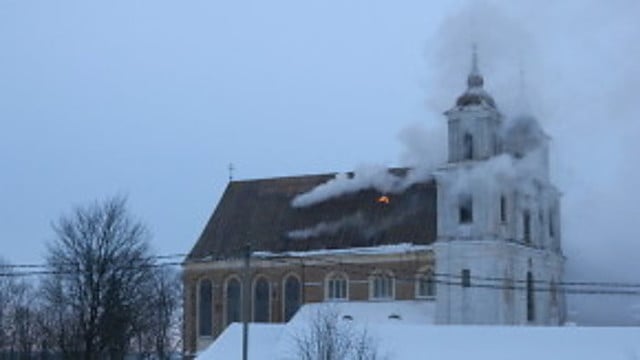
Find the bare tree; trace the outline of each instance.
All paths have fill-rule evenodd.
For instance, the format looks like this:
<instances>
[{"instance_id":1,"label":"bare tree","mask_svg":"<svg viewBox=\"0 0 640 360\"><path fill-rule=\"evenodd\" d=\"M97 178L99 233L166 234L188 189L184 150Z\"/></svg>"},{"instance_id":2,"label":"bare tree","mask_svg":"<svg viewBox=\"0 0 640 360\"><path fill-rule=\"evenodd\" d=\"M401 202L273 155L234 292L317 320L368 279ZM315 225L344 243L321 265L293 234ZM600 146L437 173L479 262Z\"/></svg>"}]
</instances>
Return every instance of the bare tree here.
<instances>
[{"instance_id":1,"label":"bare tree","mask_svg":"<svg viewBox=\"0 0 640 360\"><path fill-rule=\"evenodd\" d=\"M178 272L167 268L161 268L156 271L151 282L147 284L149 297L149 305L138 324L142 327L137 328L135 341L141 358L167 359L180 348L181 330L181 321L182 299L181 280Z\"/></svg>"},{"instance_id":2,"label":"bare tree","mask_svg":"<svg viewBox=\"0 0 640 360\"><path fill-rule=\"evenodd\" d=\"M27 280L18 278L7 262L0 260L0 359L7 357L14 359L30 359L34 353L38 350L39 328L38 324L39 310L34 288Z\"/></svg>"},{"instance_id":3,"label":"bare tree","mask_svg":"<svg viewBox=\"0 0 640 360\"><path fill-rule=\"evenodd\" d=\"M154 283L154 302L152 307L155 311L152 317L152 323L151 330L155 352L158 358L163 359L169 358L172 352L179 350L181 346L179 342L182 338L182 282L180 276L176 271L166 271L156 273Z\"/></svg>"},{"instance_id":4,"label":"bare tree","mask_svg":"<svg viewBox=\"0 0 640 360\"><path fill-rule=\"evenodd\" d=\"M4 353L9 343L7 331L9 323L8 318L10 294L11 294L13 285L13 279L9 270L7 262L0 258L0 356Z\"/></svg>"},{"instance_id":5,"label":"bare tree","mask_svg":"<svg viewBox=\"0 0 640 360\"><path fill-rule=\"evenodd\" d=\"M14 283L9 307L10 311L9 316L9 326L12 352L17 353L19 359L28 359L32 357L32 353L37 349L38 336L37 319L38 315L37 304L34 300L35 294L33 287L25 279Z\"/></svg>"},{"instance_id":6,"label":"bare tree","mask_svg":"<svg viewBox=\"0 0 640 360\"><path fill-rule=\"evenodd\" d=\"M304 360L379 360L383 358L379 353L376 341L368 332L366 328L354 325L351 320L341 318L339 312L334 308L326 307L318 310L310 320L308 327L297 333L294 339L296 346L296 358Z\"/></svg>"},{"instance_id":7,"label":"bare tree","mask_svg":"<svg viewBox=\"0 0 640 360\"><path fill-rule=\"evenodd\" d=\"M62 217L54 225L56 239L49 247L47 262L52 275L45 279L43 287L48 308L54 312L58 326L47 330L51 338L56 339L57 347L69 358L82 358L86 359L105 358L118 359L124 357L140 320L139 314L144 313L149 303L143 285L153 281L153 263L147 243L149 237L147 229L127 212L125 199L117 197L86 207L78 207L71 215Z\"/></svg>"}]
</instances>

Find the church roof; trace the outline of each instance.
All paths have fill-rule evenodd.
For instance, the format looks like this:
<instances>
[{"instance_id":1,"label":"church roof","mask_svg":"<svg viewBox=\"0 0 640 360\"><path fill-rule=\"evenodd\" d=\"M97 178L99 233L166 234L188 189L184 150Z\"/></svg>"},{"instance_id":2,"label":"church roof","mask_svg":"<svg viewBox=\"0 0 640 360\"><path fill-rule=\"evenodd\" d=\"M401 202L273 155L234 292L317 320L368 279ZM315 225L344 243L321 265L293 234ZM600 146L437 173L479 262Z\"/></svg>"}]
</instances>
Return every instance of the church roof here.
<instances>
[{"instance_id":1,"label":"church roof","mask_svg":"<svg viewBox=\"0 0 640 360\"><path fill-rule=\"evenodd\" d=\"M252 251L262 251L277 252L351 248L404 243L431 244L436 240L436 186L434 180L415 184L397 194L384 194L374 189L366 189L353 193L346 194L304 207L295 207L290 204L297 195L305 193L333 178L335 174L314 175L235 181L229 183L221 199L189 255L187 260L237 258L241 256L246 242L250 240ZM389 170L401 178L406 175L408 169Z\"/></svg>"}]
</instances>

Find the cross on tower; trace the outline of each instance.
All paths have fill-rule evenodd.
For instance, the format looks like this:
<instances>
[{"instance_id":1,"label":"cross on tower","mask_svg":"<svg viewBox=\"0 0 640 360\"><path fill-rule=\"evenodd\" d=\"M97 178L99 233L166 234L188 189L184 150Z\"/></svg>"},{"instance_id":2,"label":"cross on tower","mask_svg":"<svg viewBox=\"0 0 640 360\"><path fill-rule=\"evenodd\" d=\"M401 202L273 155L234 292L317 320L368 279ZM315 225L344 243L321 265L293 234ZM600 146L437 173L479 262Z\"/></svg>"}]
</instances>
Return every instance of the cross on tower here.
<instances>
[{"instance_id":1,"label":"cross on tower","mask_svg":"<svg viewBox=\"0 0 640 360\"><path fill-rule=\"evenodd\" d=\"M235 169L233 163L229 163L228 168L228 173L229 181L230 183L233 179L233 173Z\"/></svg>"}]
</instances>

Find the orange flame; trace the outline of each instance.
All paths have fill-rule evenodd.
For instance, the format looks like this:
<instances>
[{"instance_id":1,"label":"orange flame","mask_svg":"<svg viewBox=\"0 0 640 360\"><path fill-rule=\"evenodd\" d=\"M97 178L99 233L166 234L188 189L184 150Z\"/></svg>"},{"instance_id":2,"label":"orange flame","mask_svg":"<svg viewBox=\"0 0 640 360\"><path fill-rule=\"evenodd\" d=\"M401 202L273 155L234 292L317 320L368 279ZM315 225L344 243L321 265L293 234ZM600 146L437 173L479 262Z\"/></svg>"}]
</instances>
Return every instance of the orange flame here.
<instances>
[{"instance_id":1,"label":"orange flame","mask_svg":"<svg viewBox=\"0 0 640 360\"><path fill-rule=\"evenodd\" d=\"M380 196L377 200L378 203L389 204L390 202L390 200L388 196L382 195L384 196Z\"/></svg>"}]
</instances>

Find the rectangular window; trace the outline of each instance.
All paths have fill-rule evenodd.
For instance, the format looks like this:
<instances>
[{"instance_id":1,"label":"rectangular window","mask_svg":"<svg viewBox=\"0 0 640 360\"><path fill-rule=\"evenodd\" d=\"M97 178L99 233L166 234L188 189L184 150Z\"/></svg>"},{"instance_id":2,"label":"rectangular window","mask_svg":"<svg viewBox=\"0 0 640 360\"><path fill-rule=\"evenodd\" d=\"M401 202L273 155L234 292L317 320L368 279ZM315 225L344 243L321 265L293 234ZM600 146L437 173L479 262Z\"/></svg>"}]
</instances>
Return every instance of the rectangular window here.
<instances>
[{"instance_id":1,"label":"rectangular window","mask_svg":"<svg viewBox=\"0 0 640 360\"><path fill-rule=\"evenodd\" d=\"M418 279L417 288L417 298L427 298L434 297L436 290L436 285L432 273L428 272L419 275Z\"/></svg>"},{"instance_id":2,"label":"rectangular window","mask_svg":"<svg viewBox=\"0 0 640 360\"><path fill-rule=\"evenodd\" d=\"M460 196L459 201L459 223L473 223L473 204L472 197L467 194Z\"/></svg>"},{"instance_id":3,"label":"rectangular window","mask_svg":"<svg viewBox=\"0 0 640 360\"><path fill-rule=\"evenodd\" d=\"M464 160L469 160L473 159L474 154L473 151L474 150L473 137L470 133L465 133L463 137L463 149L464 153L463 154Z\"/></svg>"},{"instance_id":4,"label":"rectangular window","mask_svg":"<svg viewBox=\"0 0 640 360\"><path fill-rule=\"evenodd\" d=\"M531 242L531 217L530 212L529 210L525 210L523 214L523 236L524 240L527 244Z\"/></svg>"},{"instance_id":5,"label":"rectangular window","mask_svg":"<svg viewBox=\"0 0 640 360\"><path fill-rule=\"evenodd\" d=\"M462 272L461 277L461 281L462 287L470 287L471 285L471 281L470 274L471 274L469 269L463 269Z\"/></svg>"},{"instance_id":6,"label":"rectangular window","mask_svg":"<svg viewBox=\"0 0 640 360\"><path fill-rule=\"evenodd\" d=\"M382 274L374 276L373 281L372 298L377 299L392 299L394 294L394 279L389 275L385 274Z\"/></svg>"},{"instance_id":7,"label":"rectangular window","mask_svg":"<svg viewBox=\"0 0 640 360\"><path fill-rule=\"evenodd\" d=\"M532 273L528 271L527 276L526 288L527 292L527 321L531 322L535 321L535 311L534 288L534 279Z\"/></svg>"},{"instance_id":8,"label":"rectangular window","mask_svg":"<svg viewBox=\"0 0 640 360\"><path fill-rule=\"evenodd\" d=\"M500 198L500 219L501 223L506 223L507 219L507 211L506 196L502 195Z\"/></svg>"},{"instance_id":9,"label":"rectangular window","mask_svg":"<svg viewBox=\"0 0 640 360\"><path fill-rule=\"evenodd\" d=\"M552 210L549 210L548 217L548 228L549 236L552 238L556 237L555 236L554 221L553 212Z\"/></svg>"},{"instance_id":10,"label":"rectangular window","mask_svg":"<svg viewBox=\"0 0 640 360\"><path fill-rule=\"evenodd\" d=\"M328 281L328 292L327 296L329 300L347 300L347 281L345 277L339 276L335 276Z\"/></svg>"}]
</instances>

